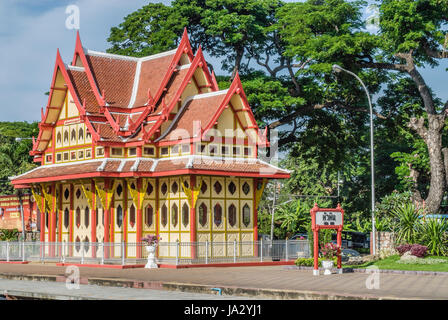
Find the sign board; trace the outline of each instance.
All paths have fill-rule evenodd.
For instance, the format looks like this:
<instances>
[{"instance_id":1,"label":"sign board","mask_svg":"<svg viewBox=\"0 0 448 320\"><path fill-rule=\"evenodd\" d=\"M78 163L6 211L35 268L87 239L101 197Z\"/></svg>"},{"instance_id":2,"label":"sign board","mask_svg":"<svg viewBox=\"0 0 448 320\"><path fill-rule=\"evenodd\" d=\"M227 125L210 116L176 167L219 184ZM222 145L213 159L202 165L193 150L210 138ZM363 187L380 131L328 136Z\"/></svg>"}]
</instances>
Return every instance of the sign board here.
<instances>
[{"instance_id":1,"label":"sign board","mask_svg":"<svg viewBox=\"0 0 448 320\"><path fill-rule=\"evenodd\" d=\"M338 211L317 211L316 214L316 225L325 226L330 226L328 225L334 226L338 226L342 225L342 212Z\"/></svg>"},{"instance_id":2,"label":"sign board","mask_svg":"<svg viewBox=\"0 0 448 320\"><path fill-rule=\"evenodd\" d=\"M343 221L344 211L338 203L337 208L319 208L316 202L314 207L310 210L312 225L314 248L313 252L314 254L314 264L313 275L319 275L318 263L319 251L319 230L324 229L335 229L337 232L337 245L339 248L338 252L337 263L338 273L342 273L341 254L340 250L342 242L341 235L343 227Z\"/></svg>"}]
</instances>

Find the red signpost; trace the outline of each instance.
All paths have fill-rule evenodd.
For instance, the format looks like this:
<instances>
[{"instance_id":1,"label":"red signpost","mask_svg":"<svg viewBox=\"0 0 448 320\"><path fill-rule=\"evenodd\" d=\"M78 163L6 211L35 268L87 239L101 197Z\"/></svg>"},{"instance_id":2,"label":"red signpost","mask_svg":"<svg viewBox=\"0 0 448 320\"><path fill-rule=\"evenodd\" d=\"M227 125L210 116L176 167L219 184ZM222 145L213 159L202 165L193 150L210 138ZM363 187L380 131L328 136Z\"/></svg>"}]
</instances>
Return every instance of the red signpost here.
<instances>
[{"instance_id":1,"label":"red signpost","mask_svg":"<svg viewBox=\"0 0 448 320\"><path fill-rule=\"evenodd\" d=\"M318 238L320 229L337 229L337 235L338 257L337 263L338 273L342 273L341 260L341 253L342 237L341 235L343 227L343 222L344 210L340 206L340 204L337 205L337 208L333 209L327 208L319 208L316 202L314 206L310 211L312 222L312 227L314 243L314 266L313 275L319 275L318 263L319 247L319 243Z\"/></svg>"}]
</instances>

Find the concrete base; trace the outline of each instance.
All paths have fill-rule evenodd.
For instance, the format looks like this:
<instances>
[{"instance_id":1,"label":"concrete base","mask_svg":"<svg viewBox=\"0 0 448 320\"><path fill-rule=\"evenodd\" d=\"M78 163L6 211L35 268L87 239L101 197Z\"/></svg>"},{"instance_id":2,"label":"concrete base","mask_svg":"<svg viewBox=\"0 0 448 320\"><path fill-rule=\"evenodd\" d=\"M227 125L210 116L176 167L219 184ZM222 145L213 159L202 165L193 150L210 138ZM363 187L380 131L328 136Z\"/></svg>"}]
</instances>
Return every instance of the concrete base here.
<instances>
[{"instance_id":1,"label":"concrete base","mask_svg":"<svg viewBox=\"0 0 448 320\"><path fill-rule=\"evenodd\" d=\"M338 268L337 270L337 274L342 274L343 272L342 268Z\"/></svg>"},{"instance_id":2,"label":"concrete base","mask_svg":"<svg viewBox=\"0 0 448 320\"><path fill-rule=\"evenodd\" d=\"M319 270L317 270L313 269L313 274L314 276L318 276L319 274Z\"/></svg>"}]
</instances>

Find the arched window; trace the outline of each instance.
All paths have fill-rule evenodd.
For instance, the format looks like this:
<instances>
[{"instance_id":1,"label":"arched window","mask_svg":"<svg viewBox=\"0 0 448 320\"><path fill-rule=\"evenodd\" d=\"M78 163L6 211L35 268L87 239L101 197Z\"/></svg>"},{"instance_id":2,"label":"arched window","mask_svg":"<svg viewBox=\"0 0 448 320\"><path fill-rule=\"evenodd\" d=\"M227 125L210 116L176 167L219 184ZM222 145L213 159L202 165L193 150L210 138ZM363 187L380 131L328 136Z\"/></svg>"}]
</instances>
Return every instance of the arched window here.
<instances>
[{"instance_id":1,"label":"arched window","mask_svg":"<svg viewBox=\"0 0 448 320\"><path fill-rule=\"evenodd\" d=\"M217 194L219 194L222 190L222 186L219 181L216 181L214 185L214 189Z\"/></svg>"},{"instance_id":2,"label":"arched window","mask_svg":"<svg viewBox=\"0 0 448 320\"><path fill-rule=\"evenodd\" d=\"M81 211L79 207L76 208L75 218L75 222L77 227L79 228L81 223Z\"/></svg>"},{"instance_id":3,"label":"arched window","mask_svg":"<svg viewBox=\"0 0 448 320\"><path fill-rule=\"evenodd\" d=\"M64 213L64 227L67 228L69 227L69 209L67 208L65 208Z\"/></svg>"},{"instance_id":4,"label":"arched window","mask_svg":"<svg viewBox=\"0 0 448 320\"><path fill-rule=\"evenodd\" d=\"M89 224L90 216L90 212L89 207L86 206L84 214L84 223L86 228L88 228Z\"/></svg>"},{"instance_id":5,"label":"arched window","mask_svg":"<svg viewBox=\"0 0 448 320\"><path fill-rule=\"evenodd\" d=\"M187 227L189 223L189 207L185 202L182 207L182 222L185 228L186 227Z\"/></svg>"},{"instance_id":6,"label":"arched window","mask_svg":"<svg viewBox=\"0 0 448 320\"><path fill-rule=\"evenodd\" d=\"M249 195L248 194L250 191L250 187L248 183L246 182L245 182L242 187L242 189L245 195Z\"/></svg>"},{"instance_id":7,"label":"arched window","mask_svg":"<svg viewBox=\"0 0 448 320\"><path fill-rule=\"evenodd\" d=\"M172 188L171 189L173 194L176 194L178 190L178 186L177 182L175 182L172 184Z\"/></svg>"},{"instance_id":8,"label":"arched window","mask_svg":"<svg viewBox=\"0 0 448 320\"><path fill-rule=\"evenodd\" d=\"M204 227L207 223L207 207L205 203L202 203L199 207L199 222L202 227Z\"/></svg>"},{"instance_id":9,"label":"arched window","mask_svg":"<svg viewBox=\"0 0 448 320\"><path fill-rule=\"evenodd\" d=\"M67 187L64 192L64 196L65 200L68 200L70 193L70 192Z\"/></svg>"},{"instance_id":10,"label":"arched window","mask_svg":"<svg viewBox=\"0 0 448 320\"><path fill-rule=\"evenodd\" d=\"M146 191L146 194L149 196L153 191L153 185L150 183L148 183Z\"/></svg>"},{"instance_id":11,"label":"arched window","mask_svg":"<svg viewBox=\"0 0 448 320\"><path fill-rule=\"evenodd\" d=\"M83 140L84 138L84 132L82 128L79 128L78 134L78 138L79 140Z\"/></svg>"},{"instance_id":12,"label":"arched window","mask_svg":"<svg viewBox=\"0 0 448 320\"><path fill-rule=\"evenodd\" d=\"M248 227L250 223L251 218L250 217L251 215L251 211L249 206L247 205L249 204L245 204L243 207L242 212L242 221L245 227Z\"/></svg>"},{"instance_id":13,"label":"arched window","mask_svg":"<svg viewBox=\"0 0 448 320\"><path fill-rule=\"evenodd\" d=\"M123 211L121 205L118 205L117 209L116 210L116 222L118 226L119 227L121 228L123 220Z\"/></svg>"},{"instance_id":14,"label":"arched window","mask_svg":"<svg viewBox=\"0 0 448 320\"><path fill-rule=\"evenodd\" d=\"M134 204L132 204L129 211L129 220L131 227L134 227L136 219L136 212Z\"/></svg>"},{"instance_id":15,"label":"arched window","mask_svg":"<svg viewBox=\"0 0 448 320\"><path fill-rule=\"evenodd\" d=\"M153 223L153 209L151 205L149 204L148 204L145 209L145 223L147 227L150 227Z\"/></svg>"},{"instance_id":16,"label":"arched window","mask_svg":"<svg viewBox=\"0 0 448 320\"><path fill-rule=\"evenodd\" d=\"M202 181L201 190L202 193L205 193L206 192L208 187L205 181Z\"/></svg>"},{"instance_id":17,"label":"arched window","mask_svg":"<svg viewBox=\"0 0 448 320\"><path fill-rule=\"evenodd\" d=\"M163 227L166 227L167 223L167 220L168 216L167 218L168 211L167 213L167 208L166 204L163 204L161 212L162 213L161 216L161 222Z\"/></svg>"},{"instance_id":18,"label":"arched window","mask_svg":"<svg viewBox=\"0 0 448 320\"><path fill-rule=\"evenodd\" d=\"M121 184L119 184L116 191L118 196L119 197L120 197L123 191L123 188Z\"/></svg>"},{"instance_id":19,"label":"arched window","mask_svg":"<svg viewBox=\"0 0 448 320\"><path fill-rule=\"evenodd\" d=\"M61 132L58 132L57 135L57 144L63 143L62 142L62 137Z\"/></svg>"},{"instance_id":20,"label":"arched window","mask_svg":"<svg viewBox=\"0 0 448 320\"><path fill-rule=\"evenodd\" d=\"M229 186L228 184L228 189L230 193L231 194L233 195L236 191L236 184L235 186L234 182L230 182Z\"/></svg>"},{"instance_id":21,"label":"arched window","mask_svg":"<svg viewBox=\"0 0 448 320\"><path fill-rule=\"evenodd\" d=\"M222 208L220 204L218 202L214 207L214 222L216 226L220 226L222 222Z\"/></svg>"},{"instance_id":22,"label":"arched window","mask_svg":"<svg viewBox=\"0 0 448 320\"><path fill-rule=\"evenodd\" d=\"M229 225L232 227L234 227L236 223L237 211L237 210L234 204L231 204L228 209L228 217Z\"/></svg>"},{"instance_id":23,"label":"arched window","mask_svg":"<svg viewBox=\"0 0 448 320\"><path fill-rule=\"evenodd\" d=\"M174 203L171 209L171 222L174 228L175 227L176 227L178 223L178 208L177 204Z\"/></svg>"},{"instance_id":24,"label":"arched window","mask_svg":"<svg viewBox=\"0 0 448 320\"><path fill-rule=\"evenodd\" d=\"M163 195L165 195L168 189L167 184L164 182L161 187L161 191Z\"/></svg>"},{"instance_id":25,"label":"arched window","mask_svg":"<svg viewBox=\"0 0 448 320\"><path fill-rule=\"evenodd\" d=\"M76 133L75 129L72 129L71 134L71 141L76 141Z\"/></svg>"},{"instance_id":26,"label":"arched window","mask_svg":"<svg viewBox=\"0 0 448 320\"><path fill-rule=\"evenodd\" d=\"M69 140L69 136L68 131L64 131L64 143L68 143Z\"/></svg>"}]
</instances>

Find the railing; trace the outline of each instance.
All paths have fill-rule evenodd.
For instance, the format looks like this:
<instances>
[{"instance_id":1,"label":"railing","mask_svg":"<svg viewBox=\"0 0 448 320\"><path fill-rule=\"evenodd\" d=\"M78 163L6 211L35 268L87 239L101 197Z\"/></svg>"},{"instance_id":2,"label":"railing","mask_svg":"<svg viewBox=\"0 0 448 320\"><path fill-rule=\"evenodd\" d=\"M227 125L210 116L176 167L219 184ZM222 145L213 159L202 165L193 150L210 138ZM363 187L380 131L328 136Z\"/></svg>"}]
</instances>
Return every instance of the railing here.
<instances>
[{"instance_id":1,"label":"railing","mask_svg":"<svg viewBox=\"0 0 448 320\"><path fill-rule=\"evenodd\" d=\"M157 246L156 255L157 263L178 265L187 264L202 264L225 263L252 262L283 261L294 260L300 257L310 257L309 243L305 240L275 240L271 241L258 241L242 242L238 241L222 242L162 242ZM145 264L147 260L147 252L144 243L114 243L68 242L0 242L0 260L11 262L16 261L29 261L45 263L107 264L119 264L123 265L136 264Z\"/></svg>"}]
</instances>

